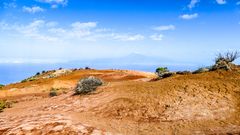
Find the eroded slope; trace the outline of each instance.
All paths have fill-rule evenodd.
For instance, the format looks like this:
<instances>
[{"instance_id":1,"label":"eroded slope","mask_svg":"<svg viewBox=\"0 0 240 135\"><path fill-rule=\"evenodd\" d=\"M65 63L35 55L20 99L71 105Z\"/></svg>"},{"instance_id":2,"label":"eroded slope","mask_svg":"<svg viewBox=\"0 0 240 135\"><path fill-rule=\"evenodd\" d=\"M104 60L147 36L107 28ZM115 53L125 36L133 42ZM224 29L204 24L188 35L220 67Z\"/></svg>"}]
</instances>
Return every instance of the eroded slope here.
<instances>
[{"instance_id":1,"label":"eroded slope","mask_svg":"<svg viewBox=\"0 0 240 135\"><path fill-rule=\"evenodd\" d=\"M240 73L237 71L226 72L222 71L211 72L193 75L178 75L165 79L157 81L148 81L155 77L154 74L129 71L122 71L106 70L102 71L92 70L86 70L82 71L75 71L69 74L55 78L45 79L39 80L7 86L0 94L2 98L14 99L20 101L14 105L13 108L7 109L2 113L0 113L0 130L1 134L16 133L53 134L62 134L66 133L77 134L215 134L240 133ZM95 92L88 95L77 96L73 96L73 91L79 78L92 75L102 78L105 82L104 86L99 87ZM47 97L48 90L53 87L63 88L65 92L59 96L51 98Z\"/></svg>"}]
</instances>

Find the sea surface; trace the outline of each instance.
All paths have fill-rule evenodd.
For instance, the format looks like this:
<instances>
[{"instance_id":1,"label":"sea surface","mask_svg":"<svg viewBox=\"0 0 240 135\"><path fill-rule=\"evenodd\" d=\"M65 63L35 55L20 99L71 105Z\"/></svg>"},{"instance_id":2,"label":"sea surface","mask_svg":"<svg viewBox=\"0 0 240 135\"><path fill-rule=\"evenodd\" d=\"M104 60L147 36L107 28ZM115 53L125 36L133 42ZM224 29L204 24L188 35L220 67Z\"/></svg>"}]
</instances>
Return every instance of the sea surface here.
<instances>
[{"instance_id":1,"label":"sea surface","mask_svg":"<svg viewBox=\"0 0 240 135\"><path fill-rule=\"evenodd\" d=\"M75 63L77 64L71 63L69 64L67 63L63 64L0 64L0 84L4 84L4 85L12 83L20 82L22 80L34 75L38 72L42 72L43 70L47 71L48 70L59 69L60 67L63 68L69 68L67 69L74 68L83 68L87 66L91 68L98 69L120 69L135 70L151 72L154 72L156 68L160 66L161 65L154 65L149 64L145 65L127 64L106 64L108 63L102 64L93 64L89 63L87 64ZM197 68L197 66L168 66L168 68L172 71L176 71L193 70Z\"/></svg>"}]
</instances>

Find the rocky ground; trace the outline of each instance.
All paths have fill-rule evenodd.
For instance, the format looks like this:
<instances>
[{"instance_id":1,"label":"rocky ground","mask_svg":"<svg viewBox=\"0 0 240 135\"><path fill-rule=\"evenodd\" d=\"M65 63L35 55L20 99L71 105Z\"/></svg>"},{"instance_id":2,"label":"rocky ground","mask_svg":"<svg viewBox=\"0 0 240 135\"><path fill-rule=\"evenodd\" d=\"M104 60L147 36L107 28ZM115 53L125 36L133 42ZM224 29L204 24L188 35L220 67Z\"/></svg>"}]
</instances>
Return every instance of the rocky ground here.
<instances>
[{"instance_id":1,"label":"rocky ground","mask_svg":"<svg viewBox=\"0 0 240 135\"><path fill-rule=\"evenodd\" d=\"M31 134L35 135L42 134L93 134L97 135L106 134L146 135L167 134L240 134L240 70L226 71L221 70L197 74L175 75L168 78L156 81L150 81L157 76L151 73L117 70L76 70L54 77L48 78L44 77L50 73L40 75L36 80L13 84L4 87L0 92L0 99L6 99L10 101L15 101L12 107L4 110L0 115L0 134L8 135L9 134ZM101 78L105 83L94 92L86 95L74 96L73 91L79 79L88 76L95 76ZM49 91L53 88L58 90L58 96L53 97L49 97Z\"/></svg>"}]
</instances>

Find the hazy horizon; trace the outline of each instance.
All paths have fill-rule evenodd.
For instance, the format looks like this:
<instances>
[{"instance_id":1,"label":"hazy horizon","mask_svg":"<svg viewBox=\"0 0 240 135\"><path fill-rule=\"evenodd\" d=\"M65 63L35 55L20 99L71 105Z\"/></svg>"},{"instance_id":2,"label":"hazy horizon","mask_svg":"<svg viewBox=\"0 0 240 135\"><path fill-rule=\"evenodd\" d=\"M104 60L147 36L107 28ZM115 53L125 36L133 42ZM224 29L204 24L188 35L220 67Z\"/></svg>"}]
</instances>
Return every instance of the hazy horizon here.
<instances>
[{"instance_id":1,"label":"hazy horizon","mask_svg":"<svg viewBox=\"0 0 240 135\"><path fill-rule=\"evenodd\" d=\"M29 77L34 75L38 72L57 69L62 68L72 69L77 68L82 68L89 67L95 69L118 69L135 70L151 72L154 72L156 68L161 66L168 67L171 71L186 70L193 70L199 67L205 66L207 65L197 65L196 63L180 62L173 62L176 64L172 64L173 60L166 59L162 58L162 59L151 57L146 56L138 54L132 54L124 57L112 58L96 59L80 60L70 61L51 63L44 63L37 61L36 61L32 63L22 63L19 61L14 62L16 63L8 63L8 62L0 64L0 73L1 75L0 80L1 84L6 84L18 82Z\"/></svg>"}]
</instances>

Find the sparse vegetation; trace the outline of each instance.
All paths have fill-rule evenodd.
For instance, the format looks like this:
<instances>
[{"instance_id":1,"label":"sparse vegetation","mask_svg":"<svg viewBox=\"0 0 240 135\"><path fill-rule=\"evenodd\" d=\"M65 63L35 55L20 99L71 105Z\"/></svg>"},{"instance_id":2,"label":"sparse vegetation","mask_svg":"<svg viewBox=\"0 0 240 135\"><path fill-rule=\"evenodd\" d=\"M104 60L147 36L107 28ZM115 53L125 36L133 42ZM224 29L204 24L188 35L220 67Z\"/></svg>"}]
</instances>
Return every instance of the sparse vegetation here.
<instances>
[{"instance_id":1,"label":"sparse vegetation","mask_svg":"<svg viewBox=\"0 0 240 135\"><path fill-rule=\"evenodd\" d=\"M5 85L0 84L0 89L4 87Z\"/></svg>"},{"instance_id":2,"label":"sparse vegetation","mask_svg":"<svg viewBox=\"0 0 240 135\"><path fill-rule=\"evenodd\" d=\"M71 70L73 71L77 71L79 69L75 68L73 69Z\"/></svg>"},{"instance_id":3,"label":"sparse vegetation","mask_svg":"<svg viewBox=\"0 0 240 135\"><path fill-rule=\"evenodd\" d=\"M240 53L238 51L234 51L232 52L226 52L225 54L221 53L219 53L215 59L215 63L219 63L217 62L223 61L228 62L226 63L233 62L234 61L240 57Z\"/></svg>"},{"instance_id":4,"label":"sparse vegetation","mask_svg":"<svg viewBox=\"0 0 240 135\"><path fill-rule=\"evenodd\" d=\"M160 73L169 72L168 68L166 67L159 67L156 69L156 73Z\"/></svg>"},{"instance_id":5,"label":"sparse vegetation","mask_svg":"<svg viewBox=\"0 0 240 135\"><path fill-rule=\"evenodd\" d=\"M189 71L179 71L177 72L176 73L176 74L183 75L191 74L191 72Z\"/></svg>"},{"instance_id":6,"label":"sparse vegetation","mask_svg":"<svg viewBox=\"0 0 240 135\"><path fill-rule=\"evenodd\" d=\"M103 83L101 79L91 76L90 77L82 79L79 81L75 90L75 94L85 94L96 90L97 87L102 85Z\"/></svg>"},{"instance_id":7,"label":"sparse vegetation","mask_svg":"<svg viewBox=\"0 0 240 135\"><path fill-rule=\"evenodd\" d=\"M169 71L167 67L160 67L156 69L156 74L158 75L159 79L166 78L171 76L175 73Z\"/></svg>"},{"instance_id":8,"label":"sparse vegetation","mask_svg":"<svg viewBox=\"0 0 240 135\"><path fill-rule=\"evenodd\" d=\"M50 91L49 96L52 97L59 95L58 94L57 90L58 92L58 89L52 88Z\"/></svg>"},{"instance_id":9,"label":"sparse vegetation","mask_svg":"<svg viewBox=\"0 0 240 135\"><path fill-rule=\"evenodd\" d=\"M20 82L22 83L27 82L27 79L25 79Z\"/></svg>"},{"instance_id":10,"label":"sparse vegetation","mask_svg":"<svg viewBox=\"0 0 240 135\"><path fill-rule=\"evenodd\" d=\"M12 106L12 102L4 101L6 100L0 100L0 112L1 112L6 108L11 108Z\"/></svg>"},{"instance_id":11,"label":"sparse vegetation","mask_svg":"<svg viewBox=\"0 0 240 135\"><path fill-rule=\"evenodd\" d=\"M32 81L36 80L36 78L35 77L32 77L25 79L20 82L22 83Z\"/></svg>"},{"instance_id":12,"label":"sparse vegetation","mask_svg":"<svg viewBox=\"0 0 240 135\"><path fill-rule=\"evenodd\" d=\"M210 68L208 67L202 67L198 69L193 72L193 74L197 74L207 72L211 71L210 70Z\"/></svg>"},{"instance_id":13,"label":"sparse vegetation","mask_svg":"<svg viewBox=\"0 0 240 135\"><path fill-rule=\"evenodd\" d=\"M232 62L236 60L236 59L240 57L240 53L238 51L234 51L232 52L228 52L224 54L223 53L219 53L215 59L215 64L213 65L211 70L213 71L216 70L220 69L229 70L233 70L231 69L235 66L234 65Z\"/></svg>"},{"instance_id":14,"label":"sparse vegetation","mask_svg":"<svg viewBox=\"0 0 240 135\"><path fill-rule=\"evenodd\" d=\"M215 64L212 66L199 68L199 69L193 72L193 74L203 73L205 72L214 71L219 69L228 70L226 71L234 69L235 65L232 62L239 58L240 57L240 53L238 51L234 51L232 52L220 53L216 56L215 60Z\"/></svg>"},{"instance_id":15,"label":"sparse vegetation","mask_svg":"<svg viewBox=\"0 0 240 135\"><path fill-rule=\"evenodd\" d=\"M92 68L86 67L85 66L85 70L90 70Z\"/></svg>"},{"instance_id":16,"label":"sparse vegetation","mask_svg":"<svg viewBox=\"0 0 240 135\"><path fill-rule=\"evenodd\" d=\"M40 72L37 72L35 76L39 76L40 74Z\"/></svg>"}]
</instances>

